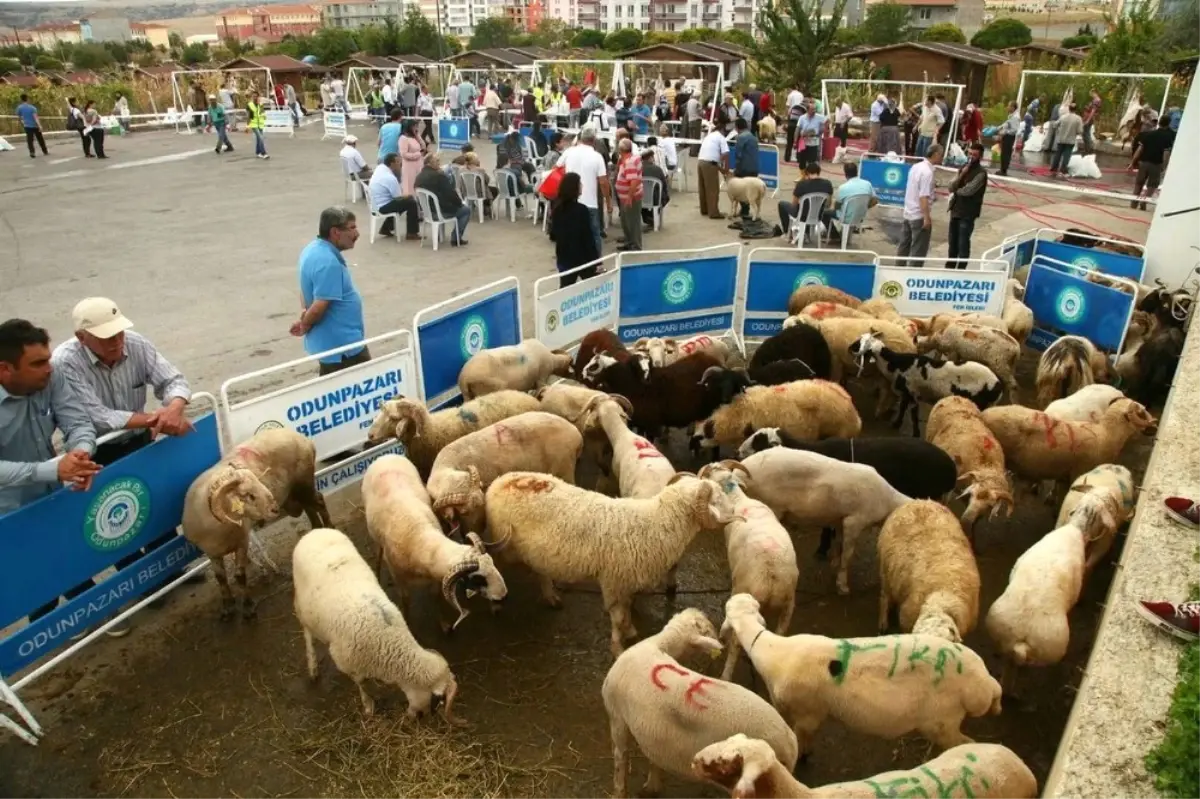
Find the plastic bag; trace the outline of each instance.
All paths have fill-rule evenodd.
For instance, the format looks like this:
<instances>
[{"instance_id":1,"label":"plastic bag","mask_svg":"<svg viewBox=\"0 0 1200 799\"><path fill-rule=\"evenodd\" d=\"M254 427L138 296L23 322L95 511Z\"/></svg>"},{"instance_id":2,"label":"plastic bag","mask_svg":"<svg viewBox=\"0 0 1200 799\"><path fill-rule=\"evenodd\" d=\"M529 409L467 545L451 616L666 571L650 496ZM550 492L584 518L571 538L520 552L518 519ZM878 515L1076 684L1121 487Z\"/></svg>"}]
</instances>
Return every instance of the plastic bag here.
<instances>
[{"instance_id":1,"label":"plastic bag","mask_svg":"<svg viewBox=\"0 0 1200 799\"><path fill-rule=\"evenodd\" d=\"M831 161L832 164L837 164L842 163L845 159L847 147L838 146L835 151L835 153Z\"/></svg>"},{"instance_id":2,"label":"plastic bag","mask_svg":"<svg viewBox=\"0 0 1200 799\"><path fill-rule=\"evenodd\" d=\"M566 173L565 165L556 165L546 176L538 188L539 193L548 200L552 200L556 199L559 191L559 187Z\"/></svg>"},{"instance_id":3,"label":"plastic bag","mask_svg":"<svg viewBox=\"0 0 1200 799\"><path fill-rule=\"evenodd\" d=\"M1073 155L1069 161L1067 170L1070 177L1097 179L1103 175L1096 162L1095 154L1083 155Z\"/></svg>"},{"instance_id":4,"label":"plastic bag","mask_svg":"<svg viewBox=\"0 0 1200 799\"><path fill-rule=\"evenodd\" d=\"M945 160L946 165L955 166L961 166L967 162L967 156L963 149L956 141L950 144Z\"/></svg>"},{"instance_id":5,"label":"plastic bag","mask_svg":"<svg viewBox=\"0 0 1200 799\"><path fill-rule=\"evenodd\" d=\"M1042 128L1035 128L1031 133L1024 145L1024 152L1030 153L1035 152L1044 152L1046 136Z\"/></svg>"}]
</instances>

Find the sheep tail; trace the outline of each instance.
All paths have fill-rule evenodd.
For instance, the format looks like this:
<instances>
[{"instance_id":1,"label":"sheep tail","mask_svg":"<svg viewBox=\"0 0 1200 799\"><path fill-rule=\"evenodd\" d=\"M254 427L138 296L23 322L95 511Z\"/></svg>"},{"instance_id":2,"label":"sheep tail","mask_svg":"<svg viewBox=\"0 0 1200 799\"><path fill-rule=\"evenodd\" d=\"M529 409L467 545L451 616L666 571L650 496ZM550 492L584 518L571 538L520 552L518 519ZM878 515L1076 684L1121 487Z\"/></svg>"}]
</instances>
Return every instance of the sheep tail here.
<instances>
[{"instance_id":1,"label":"sheep tail","mask_svg":"<svg viewBox=\"0 0 1200 799\"><path fill-rule=\"evenodd\" d=\"M1012 649L1012 660L1018 665L1025 665L1028 661L1030 652L1028 643L1023 641L1014 645Z\"/></svg>"}]
</instances>

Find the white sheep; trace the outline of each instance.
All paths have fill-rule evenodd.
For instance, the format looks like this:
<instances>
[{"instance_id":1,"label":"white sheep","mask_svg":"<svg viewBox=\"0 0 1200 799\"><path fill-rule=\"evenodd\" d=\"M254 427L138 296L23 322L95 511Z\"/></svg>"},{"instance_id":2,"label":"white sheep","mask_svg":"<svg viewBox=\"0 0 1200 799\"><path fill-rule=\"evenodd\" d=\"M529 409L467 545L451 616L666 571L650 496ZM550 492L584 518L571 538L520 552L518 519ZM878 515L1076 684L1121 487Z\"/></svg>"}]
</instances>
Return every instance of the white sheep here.
<instances>
[{"instance_id":1,"label":"white sheep","mask_svg":"<svg viewBox=\"0 0 1200 799\"><path fill-rule=\"evenodd\" d=\"M960 731L963 719L1001 712L1001 685L990 675L983 660L971 649L935 636L901 635L870 638L835 639L817 635L778 636L766 629L755 599L745 593L729 598L721 634L731 631L736 635L768 689L773 704L796 733L801 755L810 751L814 733L830 715L852 729L891 740L916 731L943 750L972 741Z\"/></svg>"},{"instance_id":2,"label":"white sheep","mask_svg":"<svg viewBox=\"0 0 1200 799\"><path fill-rule=\"evenodd\" d=\"M1107 365L1104 355L1087 339L1081 336L1067 335L1055 340L1042 354L1039 360L1036 376L1036 394L1038 407L1044 408L1055 400L1069 396L1083 387L1106 379Z\"/></svg>"},{"instance_id":3,"label":"white sheep","mask_svg":"<svg viewBox=\"0 0 1200 799\"><path fill-rule=\"evenodd\" d=\"M812 303L819 302L831 302L852 308L857 308L862 304L861 300L839 289L821 284L814 284L810 285L802 285L795 289L789 297L787 308L788 314L794 316L802 313L803 309Z\"/></svg>"},{"instance_id":4,"label":"white sheep","mask_svg":"<svg viewBox=\"0 0 1200 799\"><path fill-rule=\"evenodd\" d=\"M648 498L655 495L669 484L677 472L668 459L647 439L632 432L627 425L629 414L616 399L601 395L590 402L582 411L580 424L588 428L595 426L601 427L612 448L611 464L618 481L619 496L629 498Z\"/></svg>"},{"instance_id":5,"label":"white sheep","mask_svg":"<svg viewBox=\"0 0 1200 799\"><path fill-rule=\"evenodd\" d=\"M933 316L923 326L925 335L935 335L948 326L955 323L969 323L1007 332L1007 325L1001 317L977 312L944 312Z\"/></svg>"},{"instance_id":6,"label":"white sheep","mask_svg":"<svg viewBox=\"0 0 1200 799\"><path fill-rule=\"evenodd\" d=\"M1004 658L1003 681L1006 691L1015 694L1016 668L1022 666L1049 665L1060 662L1066 654L1070 632L1068 614L1078 600L1084 578L1086 543L1102 536L1104 527L1117 527L1119 507L1110 494L1085 493L1064 524L1049 532L1020 556L1011 570L1007 587L989 609L985 623L988 634Z\"/></svg>"},{"instance_id":7,"label":"white sheep","mask_svg":"<svg viewBox=\"0 0 1200 799\"><path fill-rule=\"evenodd\" d=\"M403 398L385 401L368 432L367 439L374 446L394 437L405 445L405 455L415 464L422 475L427 475L436 457L443 447L467 434L512 416L540 409L539 399L522 391L499 391L465 402L461 406L431 412L418 400Z\"/></svg>"},{"instance_id":8,"label":"white sheep","mask_svg":"<svg viewBox=\"0 0 1200 799\"><path fill-rule=\"evenodd\" d=\"M1085 572L1089 573L1110 549L1115 539L1120 524L1132 519L1136 508L1136 489L1132 474L1128 468L1117 464L1108 463L1099 466L1080 476L1074 481L1061 506L1056 524L1060 527L1066 524L1071 514L1088 493L1101 493L1110 497L1115 504L1113 515L1117 522L1117 526L1100 525L1098 535L1087 542Z\"/></svg>"},{"instance_id":9,"label":"white sheep","mask_svg":"<svg viewBox=\"0 0 1200 799\"><path fill-rule=\"evenodd\" d=\"M904 329L908 335L910 341L915 339L921 327L917 321L902 316L891 302L885 299L877 297L865 301L858 307L859 311L877 319L890 322Z\"/></svg>"},{"instance_id":10,"label":"white sheep","mask_svg":"<svg viewBox=\"0 0 1200 799\"><path fill-rule=\"evenodd\" d=\"M410 718L432 711L434 701L445 700L445 718L452 723L460 723L451 713L458 686L446 660L437 652L422 648L411 633L400 611L384 592L371 569L346 535L334 529L317 529L302 537L293 551L294 611L303 629L309 677L317 680L318 663L314 639L326 644L337 668L357 683L366 716L374 714L374 701L364 688L363 680L372 679L400 687L406 695Z\"/></svg>"},{"instance_id":11,"label":"white sheep","mask_svg":"<svg viewBox=\"0 0 1200 799\"><path fill-rule=\"evenodd\" d=\"M482 532L484 492L497 477L508 472L533 471L550 474L572 483L575 479L576 465L583 446L582 435L574 424L556 415L540 411L533 411L509 418L464 436L444 447L435 460L427 483L433 510L453 528L460 525L467 531Z\"/></svg>"},{"instance_id":12,"label":"white sheep","mask_svg":"<svg viewBox=\"0 0 1200 799\"><path fill-rule=\"evenodd\" d=\"M789 327L799 322L798 316L807 316L819 321L829 318L848 318L871 319L878 318L857 308L830 301L818 301L805 306L798 314L790 316L785 321L784 326Z\"/></svg>"},{"instance_id":13,"label":"white sheep","mask_svg":"<svg viewBox=\"0 0 1200 799\"><path fill-rule=\"evenodd\" d=\"M697 425L691 440L692 448L737 447L752 432L763 427L777 427L797 439L812 440L829 437L851 438L862 431L862 423L849 392L834 382L812 379L771 386L752 386L736 396L729 404L721 406L707 419Z\"/></svg>"},{"instance_id":14,"label":"white sheep","mask_svg":"<svg viewBox=\"0 0 1200 799\"><path fill-rule=\"evenodd\" d=\"M195 478L185 496L181 522L183 535L209 558L221 593L220 619L227 620L233 615L234 601L224 562L226 555L235 555L235 579L241 595L242 617L251 619L255 614L255 604L249 595L246 572L250 535L254 525L267 523L284 513L293 517L305 512L313 528L329 526L332 522L322 494L315 489L316 449L311 441L295 431L284 429L265 429L237 446L217 463Z\"/></svg>"},{"instance_id":15,"label":"white sheep","mask_svg":"<svg viewBox=\"0 0 1200 799\"><path fill-rule=\"evenodd\" d=\"M659 368L670 365L680 359L699 352L704 352L716 357L723 363L728 363L733 350L722 338L702 334L682 341L671 338L640 338L630 347L630 351L646 356L652 367ZM598 364L592 371L601 369Z\"/></svg>"},{"instance_id":16,"label":"white sheep","mask_svg":"<svg viewBox=\"0 0 1200 799\"><path fill-rule=\"evenodd\" d=\"M1104 414L1108 406L1119 399L1125 398L1125 394L1119 389L1113 386L1098 383L1082 387L1069 396L1052 402L1044 408L1047 416L1063 421L1088 422L1098 422Z\"/></svg>"},{"instance_id":17,"label":"white sheep","mask_svg":"<svg viewBox=\"0 0 1200 799\"><path fill-rule=\"evenodd\" d=\"M1007 332L980 325L964 322L956 322L946 326L938 332L918 341L917 350L923 355L934 351L955 362L969 361L985 365L1003 382L1009 403L1017 401L1016 365L1021 353L1021 345Z\"/></svg>"},{"instance_id":18,"label":"white sheep","mask_svg":"<svg viewBox=\"0 0 1200 799\"><path fill-rule=\"evenodd\" d=\"M1022 347L1026 342L1034 326L1034 316L1032 310L1020 300L1024 293L1024 287L1018 280L1010 278L1006 284L1006 295L1002 313L1002 318L1006 330Z\"/></svg>"},{"instance_id":19,"label":"white sheep","mask_svg":"<svg viewBox=\"0 0 1200 799\"><path fill-rule=\"evenodd\" d=\"M747 494L764 503L780 518L789 517L801 525L812 527L831 527L841 531L841 543L830 560L837 569L837 589L842 594L849 593L848 570L859 537L866 530L881 525L890 514L911 499L895 490L873 467L840 461L814 452L777 447L759 452L743 460L742 464L749 474L749 480L742 481Z\"/></svg>"},{"instance_id":20,"label":"white sheep","mask_svg":"<svg viewBox=\"0 0 1200 799\"><path fill-rule=\"evenodd\" d=\"M796 780L778 760L770 746L762 741L738 734L700 750L693 759L693 775L726 789L734 797L760 799L847 799L851 798L872 799L881 796L958 796L975 798L1032 799L1038 795L1036 778L1026 764L1013 752L1002 745L973 743L954 747L915 769L884 772L867 779L810 788Z\"/></svg>"},{"instance_id":21,"label":"white sheep","mask_svg":"<svg viewBox=\"0 0 1200 799\"><path fill-rule=\"evenodd\" d=\"M786 634L794 611L796 588L799 575L794 548L789 534L768 506L747 496L743 489L738 472L747 473L739 462L728 460L702 467L699 476L715 481L733 500L735 519L725 527L727 555L731 574L731 594L748 593L759 602L764 614L772 619L776 634ZM741 648L735 637L727 641L727 656L722 675L723 680L731 680L740 655Z\"/></svg>"},{"instance_id":22,"label":"white sheep","mask_svg":"<svg viewBox=\"0 0 1200 799\"><path fill-rule=\"evenodd\" d=\"M965 486L962 497L970 497L961 519L970 535L979 518L990 511L989 518L994 519L1003 510L1006 517L1011 515L1014 503L1011 481L1006 468L1004 451L985 423L977 406L966 397L951 397L942 399L933 406L926 424L926 440L950 455L955 464L959 484Z\"/></svg>"},{"instance_id":23,"label":"white sheep","mask_svg":"<svg viewBox=\"0 0 1200 799\"><path fill-rule=\"evenodd\" d=\"M485 349L470 357L461 370L458 377L458 388L465 400L471 399L505 389L527 391L535 389L554 375L565 377L570 375L573 360L571 354L561 350L552 350L537 339L526 339L518 344Z\"/></svg>"},{"instance_id":24,"label":"white sheep","mask_svg":"<svg viewBox=\"0 0 1200 799\"><path fill-rule=\"evenodd\" d=\"M366 471L361 488L368 534L379 547L380 558L386 565L407 611L414 584L429 582L440 585L442 595L456 612L457 617L450 629L456 628L468 614L461 606L456 596L460 584L470 593L477 591L494 603L503 600L507 593L506 585L480 538L473 533L468 533L470 544L459 544L445 536L431 505L430 497L416 469L409 460L399 455L387 454L374 461Z\"/></svg>"},{"instance_id":25,"label":"white sheep","mask_svg":"<svg viewBox=\"0 0 1200 799\"><path fill-rule=\"evenodd\" d=\"M627 797L630 738L650 761L643 795L659 795L663 770L684 778L691 777L690 763L695 752L736 732L746 732L760 739L778 760L793 768L797 757L797 738L770 703L742 686L706 677L680 665L677 659L692 653L720 654L721 644L709 619L699 610L689 608L673 616L661 631L632 646L617 658L605 677L601 691L610 724L614 762L614 797Z\"/></svg>"},{"instance_id":26,"label":"white sheep","mask_svg":"<svg viewBox=\"0 0 1200 799\"><path fill-rule=\"evenodd\" d=\"M759 177L731 177L726 180L726 193L730 201L732 210L729 218L738 216L739 203L747 203L752 209L752 219L760 219L762 202L767 192L766 184Z\"/></svg>"},{"instance_id":27,"label":"white sheep","mask_svg":"<svg viewBox=\"0 0 1200 799\"><path fill-rule=\"evenodd\" d=\"M611 447L603 431L590 426L583 416L583 411L593 399L610 397L617 401L631 414L632 408L627 399L590 388L568 380L561 380L538 390L536 395L541 403L540 410L557 415L575 424L583 436L583 460L591 462L596 467L597 479L595 490L610 494L616 491L611 466L612 454Z\"/></svg>"},{"instance_id":28,"label":"white sheep","mask_svg":"<svg viewBox=\"0 0 1200 799\"><path fill-rule=\"evenodd\" d=\"M505 558L525 563L539 575L543 599L552 607L562 606L553 581L599 583L605 608L609 611L611 622L611 647L615 656L622 651L622 639L637 636L630 615L633 595L659 585L700 530L720 530L732 519L731 502L715 483L684 474L649 499L615 499L581 489L549 475L520 472L501 476L488 489L486 499L487 528Z\"/></svg>"},{"instance_id":29,"label":"white sheep","mask_svg":"<svg viewBox=\"0 0 1200 799\"><path fill-rule=\"evenodd\" d=\"M971 546L957 518L941 503L930 500L916 500L900 507L889 516L881 529L878 540L879 569L881 578L879 627L881 634L887 631L890 607L897 606L901 631L922 635L933 635L958 643L976 626L979 608L980 577Z\"/></svg>"}]
</instances>

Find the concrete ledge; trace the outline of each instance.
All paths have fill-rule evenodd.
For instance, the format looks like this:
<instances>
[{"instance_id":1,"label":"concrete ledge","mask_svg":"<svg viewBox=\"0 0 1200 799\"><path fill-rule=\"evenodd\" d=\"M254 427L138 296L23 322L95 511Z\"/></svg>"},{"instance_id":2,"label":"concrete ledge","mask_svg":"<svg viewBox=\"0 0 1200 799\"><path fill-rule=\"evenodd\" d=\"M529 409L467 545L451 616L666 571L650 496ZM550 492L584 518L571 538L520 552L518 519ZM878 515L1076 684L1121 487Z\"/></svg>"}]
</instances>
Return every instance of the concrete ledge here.
<instances>
[{"instance_id":1,"label":"concrete ledge","mask_svg":"<svg viewBox=\"0 0 1200 799\"><path fill-rule=\"evenodd\" d=\"M1197 535L1167 518L1162 510L1162 498L1173 495L1199 497L1200 474L1200 326L1191 327L1173 386L1165 407L1136 512L1129 531L1092 652L1055 761L1043 791L1044 797L1159 797L1143 764L1144 756L1162 740L1162 727L1176 682L1179 651L1182 643L1145 622L1134 608L1138 599L1183 601L1196 577Z\"/></svg>"}]
</instances>

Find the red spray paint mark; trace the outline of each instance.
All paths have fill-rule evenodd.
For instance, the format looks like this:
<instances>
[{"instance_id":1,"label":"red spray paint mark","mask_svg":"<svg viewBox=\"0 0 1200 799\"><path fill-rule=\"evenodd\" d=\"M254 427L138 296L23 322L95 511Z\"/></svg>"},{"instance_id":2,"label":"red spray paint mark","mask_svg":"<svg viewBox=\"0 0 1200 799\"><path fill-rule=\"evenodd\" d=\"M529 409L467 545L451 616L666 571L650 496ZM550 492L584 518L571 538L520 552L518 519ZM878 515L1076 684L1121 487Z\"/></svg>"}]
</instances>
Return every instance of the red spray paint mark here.
<instances>
[{"instance_id":1,"label":"red spray paint mark","mask_svg":"<svg viewBox=\"0 0 1200 799\"><path fill-rule=\"evenodd\" d=\"M235 449L235 454L240 457L252 460L256 460L262 456L258 451L251 447L243 444L244 445L238 445Z\"/></svg>"},{"instance_id":2,"label":"red spray paint mark","mask_svg":"<svg viewBox=\"0 0 1200 799\"><path fill-rule=\"evenodd\" d=\"M674 664L659 664L653 667L651 671L650 678L653 685L660 690L667 690L667 686L661 682L658 676L660 672L665 670L685 677L689 675L688 671Z\"/></svg>"},{"instance_id":3,"label":"red spray paint mark","mask_svg":"<svg viewBox=\"0 0 1200 799\"><path fill-rule=\"evenodd\" d=\"M1038 419L1044 425L1046 442L1048 447L1052 449L1057 448L1058 444L1054 431L1057 426L1058 422L1054 419L1043 413L1036 414Z\"/></svg>"},{"instance_id":4,"label":"red spray paint mark","mask_svg":"<svg viewBox=\"0 0 1200 799\"><path fill-rule=\"evenodd\" d=\"M508 426L498 423L493 425L493 427L496 438L498 444L503 444L506 438L511 441L514 439L512 431Z\"/></svg>"},{"instance_id":5,"label":"red spray paint mark","mask_svg":"<svg viewBox=\"0 0 1200 799\"><path fill-rule=\"evenodd\" d=\"M704 688L705 685L715 685L714 681L708 678L700 677L691 683L685 692L685 704L690 704L694 706L699 710L706 710L709 706L701 703L694 698L694 696L705 697Z\"/></svg>"},{"instance_id":6,"label":"red spray paint mark","mask_svg":"<svg viewBox=\"0 0 1200 799\"><path fill-rule=\"evenodd\" d=\"M706 336L701 336L684 342L680 346L681 352L685 355L690 355L700 349L705 349L709 347L713 344L713 338Z\"/></svg>"},{"instance_id":7,"label":"red spray paint mark","mask_svg":"<svg viewBox=\"0 0 1200 799\"><path fill-rule=\"evenodd\" d=\"M692 706L699 710L706 710L709 706L698 701L696 697L706 697L705 686L716 686L717 682L705 677L698 677L690 683L684 692L684 703ZM659 672L668 671L684 677L692 676L690 672L674 664L659 664L653 667L650 674L651 683L659 690L666 691L669 687L659 680Z\"/></svg>"},{"instance_id":8,"label":"red spray paint mark","mask_svg":"<svg viewBox=\"0 0 1200 799\"><path fill-rule=\"evenodd\" d=\"M786 385L778 385L773 388L774 393L780 393L778 394L786 393L788 389Z\"/></svg>"},{"instance_id":9,"label":"red spray paint mark","mask_svg":"<svg viewBox=\"0 0 1200 799\"><path fill-rule=\"evenodd\" d=\"M985 435L983 439L983 451L987 452L995 448L996 444L995 439L989 435Z\"/></svg>"},{"instance_id":10,"label":"red spray paint mark","mask_svg":"<svg viewBox=\"0 0 1200 799\"><path fill-rule=\"evenodd\" d=\"M553 486L549 481L534 477L527 476L523 476L507 482L506 486L513 490L535 493L542 493L552 490Z\"/></svg>"},{"instance_id":11,"label":"red spray paint mark","mask_svg":"<svg viewBox=\"0 0 1200 799\"><path fill-rule=\"evenodd\" d=\"M1068 422L1065 426L1067 433L1069 450L1074 453L1077 449L1077 443L1074 426Z\"/></svg>"},{"instance_id":12,"label":"red spray paint mark","mask_svg":"<svg viewBox=\"0 0 1200 799\"><path fill-rule=\"evenodd\" d=\"M647 440L639 437L634 439L634 447L638 452L637 459L657 458L661 458L665 457Z\"/></svg>"}]
</instances>

